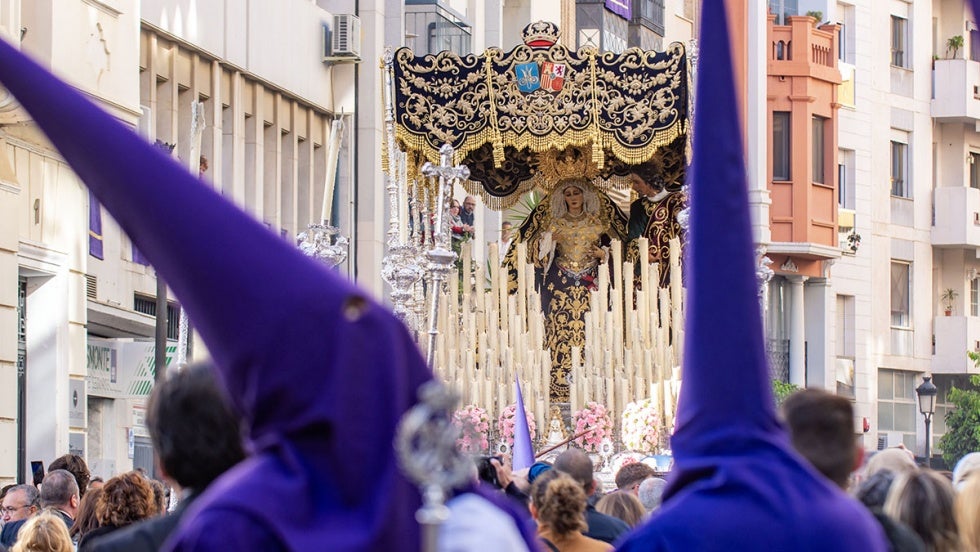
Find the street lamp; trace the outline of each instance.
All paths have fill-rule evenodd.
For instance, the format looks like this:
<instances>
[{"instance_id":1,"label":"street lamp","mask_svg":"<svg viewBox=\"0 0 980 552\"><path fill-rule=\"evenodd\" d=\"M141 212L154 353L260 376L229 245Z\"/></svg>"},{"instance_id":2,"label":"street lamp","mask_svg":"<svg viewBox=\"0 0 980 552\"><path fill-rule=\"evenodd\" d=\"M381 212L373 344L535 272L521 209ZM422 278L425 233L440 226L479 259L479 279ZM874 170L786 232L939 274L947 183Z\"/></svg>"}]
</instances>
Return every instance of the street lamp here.
<instances>
[{"instance_id":1,"label":"street lamp","mask_svg":"<svg viewBox=\"0 0 980 552\"><path fill-rule=\"evenodd\" d=\"M931 418L935 411L937 388L931 381L931 376L924 376L922 384L915 389L918 399L920 412L924 415L925 421L925 459L927 467L931 467L930 446L930 432Z\"/></svg>"}]
</instances>

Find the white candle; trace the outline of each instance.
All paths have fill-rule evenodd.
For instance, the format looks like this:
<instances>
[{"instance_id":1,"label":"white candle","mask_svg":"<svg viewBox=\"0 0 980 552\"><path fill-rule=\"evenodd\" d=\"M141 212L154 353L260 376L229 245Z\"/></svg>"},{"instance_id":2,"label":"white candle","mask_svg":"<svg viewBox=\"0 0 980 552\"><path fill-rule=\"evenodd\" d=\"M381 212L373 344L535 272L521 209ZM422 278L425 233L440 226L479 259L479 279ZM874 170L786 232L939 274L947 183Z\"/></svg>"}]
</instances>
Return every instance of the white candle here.
<instances>
[{"instance_id":1,"label":"white candle","mask_svg":"<svg viewBox=\"0 0 980 552\"><path fill-rule=\"evenodd\" d=\"M332 206L337 167L343 129L343 122L339 119L332 121L327 151L325 182L324 193L321 212L321 221L329 221L332 213Z\"/></svg>"}]
</instances>

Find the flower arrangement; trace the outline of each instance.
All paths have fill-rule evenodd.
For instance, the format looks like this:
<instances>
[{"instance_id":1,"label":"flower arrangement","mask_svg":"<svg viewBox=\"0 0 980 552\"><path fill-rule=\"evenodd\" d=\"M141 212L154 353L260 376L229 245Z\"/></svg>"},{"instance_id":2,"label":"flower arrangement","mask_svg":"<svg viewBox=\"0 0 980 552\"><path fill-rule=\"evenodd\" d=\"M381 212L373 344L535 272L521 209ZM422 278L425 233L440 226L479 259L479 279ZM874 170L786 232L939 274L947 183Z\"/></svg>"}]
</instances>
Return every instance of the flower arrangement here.
<instances>
[{"instance_id":1,"label":"flower arrangement","mask_svg":"<svg viewBox=\"0 0 980 552\"><path fill-rule=\"evenodd\" d=\"M498 428L500 439L504 441L509 448L513 448L514 442L514 432L516 408L516 404L512 404L504 408L498 420ZM525 408L525 416L527 420L529 430L532 441L535 437L536 431L536 425L533 417L527 413Z\"/></svg>"},{"instance_id":2,"label":"flower arrangement","mask_svg":"<svg viewBox=\"0 0 980 552\"><path fill-rule=\"evenodd\" d=\"M648 453L655 452L659 445L659 437L661 421L651 398L629 403L624 410L622 417L622 437L623 443L627 450Z\"/></svg>"},{"instance_id":3,"label":"flower arrangement","mask_svg":"<svg viewBox=\"0 0 980 552\"><path fill-rule=\"evenodd\" d=\"M577 411L573 414L572 421L576 435L592 428L596 430L575 439L576 444L587 452L598 452L604 439L612 439L613 424L605 407L597 402L589 401L582 410Z\"/></svg>"},{"instance_id":4,"label":"flower arrangement","mask_svg":"<svg viewBox=\"0 0 980 552\"><path fill-rule=\"evenodd\" d=\"M470 403L455 412L453 418L453 424L460 430L460 436L456 442L457 446L462 452L476 454L489 450L488 434L490 421L486 410Z\"/></svg>"}]
</instances>

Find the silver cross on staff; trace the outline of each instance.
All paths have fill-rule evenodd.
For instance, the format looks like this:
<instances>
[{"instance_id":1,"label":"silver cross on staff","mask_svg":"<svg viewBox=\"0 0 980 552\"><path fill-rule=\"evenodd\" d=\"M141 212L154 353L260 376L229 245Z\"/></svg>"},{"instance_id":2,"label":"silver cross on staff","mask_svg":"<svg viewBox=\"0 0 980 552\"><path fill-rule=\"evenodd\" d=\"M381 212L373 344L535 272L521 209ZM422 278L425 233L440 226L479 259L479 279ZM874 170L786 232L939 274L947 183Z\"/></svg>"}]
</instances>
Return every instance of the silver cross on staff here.
<instances>
[{"instance_id":1,"label":"silver cross on staff","mask_svg":"<svg viewBox=\"0 0 980 552\"><path fill-rule=\"evenodd\" d=\"M428 343L426 358L429 367L433 368L435 358L436 338L438 334L437 323L439 298L443 282L448 274L453 270L457 255L449 248L449 226L445 215L447 211L455 182L469 178L470 172L466 165L450 166L454 150L450 144L444 144L440 149L440 165L436 166L429 162L425 163L421 169L422 174L428 178L438 178L438 193L436 205L436 221L435 242L433 248L425 253L429 262L428 267L431 274L432 287L429 317Z\"/></svg>"}]
</instances>

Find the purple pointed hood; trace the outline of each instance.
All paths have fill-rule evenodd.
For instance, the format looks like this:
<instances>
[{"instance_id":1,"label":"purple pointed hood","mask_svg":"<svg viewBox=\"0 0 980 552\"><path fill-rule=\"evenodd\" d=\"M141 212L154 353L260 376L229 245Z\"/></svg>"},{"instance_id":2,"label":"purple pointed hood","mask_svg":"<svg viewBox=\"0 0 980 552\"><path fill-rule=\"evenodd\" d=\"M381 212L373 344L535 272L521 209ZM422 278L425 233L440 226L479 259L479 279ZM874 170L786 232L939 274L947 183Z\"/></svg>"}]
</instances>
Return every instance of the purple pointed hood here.
<instances>
[{"instance_id":1,"label":"purple pointed hood","mask_svg":"<svg viewBox=\"0 0 980 552\"><path fill-rule=\"evenodd\" d=\"M418 547L418 528L413 516L420 503L418 492L398 471L391 444L398 419L414 402L417 386L432 377L402 323L346 280L302 254L81 95L6 43L0 40L0 82L12 92L76 172L172 288L208 346L230 398L245 416L248 435L257 454L199 499L196 509L211 507L243 513L270 531L286 548L296 550L410 550Z\"/></svg>"},{"instance_id":2,"label":"purple pointed hood","mask_svg":"<svg viewBox=\"0 0 980 552\"><path fill-rule=\"evenodd\" d=\"M690 172L691 222L686 263L688 294L685 354L677 416L677 430L671 441L675 462L662 507L651 520L620 544L620 550L634 551L665 550L778 550L811 551L834 550L886 550L882 533L868 511L827 482L794 453L776 417L764 347L742 142L732 68L725 1L703 0L695 117L693 166ZM751 105L749 109L765 109L765 105Z\"/></svg>"}]
</instances>

